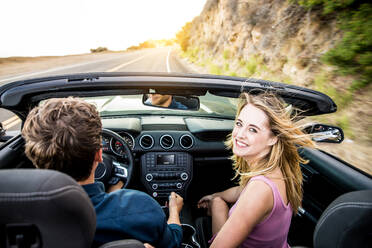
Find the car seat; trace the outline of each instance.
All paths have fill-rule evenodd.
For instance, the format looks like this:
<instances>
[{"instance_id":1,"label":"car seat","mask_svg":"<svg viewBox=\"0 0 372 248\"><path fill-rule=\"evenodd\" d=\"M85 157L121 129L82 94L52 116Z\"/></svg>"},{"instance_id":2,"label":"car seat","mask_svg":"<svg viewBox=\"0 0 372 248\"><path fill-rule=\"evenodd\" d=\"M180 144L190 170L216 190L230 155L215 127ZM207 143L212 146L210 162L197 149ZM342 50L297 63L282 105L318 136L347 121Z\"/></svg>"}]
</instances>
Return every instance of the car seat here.
<instances>
[{"instance_id":1,"label":"car seat","mask_svg":"<svg viewBox=\"0 0 372 248\"><path fill-rule=\"evenodd\" d=\"M372 190L364 190L360 191L355 191L344 194L335 199L325 210L318 221L313 236L313 242L314 248L351 248L355 247L362 248L372 247ZM211 221L210 217L201 217L196 220L197 238L202 247L208 247L208 239L211 238ZM295 246L294 248L305 248L305 247Z\"/></svg>"},{"instance_id":2,"label":"car seat","mask_svg":"<svg viewBox=\"0 0 372 248\"><path fill-rule=\"evenodd\" d=\"M361 248L366 247L372 247L372 190L363 190L346 193L340 196L331 203L323 213L318 221L314 232L314 236L313 240L315 248L337 248L345 248L356 247Z\"/></svg>"},{"instance_id":3,"label":"car seat","mask_svg":"<svg viewBox=\"0 0 372 248\"><path fill-rule=\"evenodd\" d=\"M53 170L27 169L11 169L9 170L0 170L0 247L23 248L58 247L91 247L93 242L94 235L96 227L96 218L94 208L88 196L80 185L73 179L67 175ZM111 248L141 248L145 246L140 242L135 240L121 240L105 244L100 247Z\"/></svg>"}]
</instances>

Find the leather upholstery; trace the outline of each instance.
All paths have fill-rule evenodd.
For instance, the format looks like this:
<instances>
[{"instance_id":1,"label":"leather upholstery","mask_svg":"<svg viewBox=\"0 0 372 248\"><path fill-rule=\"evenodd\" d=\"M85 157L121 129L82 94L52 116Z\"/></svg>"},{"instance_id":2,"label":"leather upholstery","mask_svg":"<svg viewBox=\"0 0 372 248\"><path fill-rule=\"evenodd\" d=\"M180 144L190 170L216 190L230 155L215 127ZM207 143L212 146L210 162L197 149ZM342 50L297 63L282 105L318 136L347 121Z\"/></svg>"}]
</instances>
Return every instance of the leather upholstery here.
<instances>
[{"instance_id":1,"label":"leather upholstery","mask_svg":"<svg viewBox=\"0 0 372 248\"><path fill-rule=\"evenodd\" d=\"M319 248L330 248L335 247L340 248L353 247L357 247L361 248L366 247L372 247L372 190L365 190L361 191L356 191L344 194L332 202L323 213L316 226L314 233L314 247Z\"/></svg>"},{"instance_id":2,"label":"leather upholstery","mask_svg":"<svg viewBox=\"0 0 372 248\"><path fill-rule=\"evenodd\" d=\"M95 217L95 211L88 196L82 188L75 180L68 176L59 172L51 170L27 169L14 169L12 170L0 170L0 246L3 247L74 247L90 247L92 243L96 226Z\"/></svg>"}]
</instances>

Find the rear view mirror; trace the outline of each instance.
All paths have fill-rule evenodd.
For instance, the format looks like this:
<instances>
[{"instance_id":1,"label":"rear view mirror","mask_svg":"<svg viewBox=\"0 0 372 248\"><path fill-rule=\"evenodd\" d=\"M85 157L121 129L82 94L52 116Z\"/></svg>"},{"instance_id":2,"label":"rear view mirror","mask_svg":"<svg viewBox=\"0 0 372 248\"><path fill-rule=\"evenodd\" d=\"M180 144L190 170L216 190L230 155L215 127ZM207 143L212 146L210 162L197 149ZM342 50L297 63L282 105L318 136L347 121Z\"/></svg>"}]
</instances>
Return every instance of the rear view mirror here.
<instances>
[{"instance_id":1,"label":"rear view mirror","mask_svg":"<svg viewBox=\"0 0 372 248\"><path fill-rule=\"evenodd\" d=\"M336 143L341 143L344 139L344 135L343 130L339 127L321 124L312 124L305 127L304 130L305 133L312 134L311 136L313 140L317 142Z\"/></svg>"},{"instance_id":2,"label":"rear view mirror","mask_svg":"<svg viewBox=\"0 0 372 248\"><path fill-rule=\"evenodd\" d=\"M154 94L144 94L142 100L143 104L147 106L151 106L170 109L183 110L193 110L195 111L199 109L200 105L199 99L197 97L189 96L174 95Z\"/></svg>"}]
</instances>

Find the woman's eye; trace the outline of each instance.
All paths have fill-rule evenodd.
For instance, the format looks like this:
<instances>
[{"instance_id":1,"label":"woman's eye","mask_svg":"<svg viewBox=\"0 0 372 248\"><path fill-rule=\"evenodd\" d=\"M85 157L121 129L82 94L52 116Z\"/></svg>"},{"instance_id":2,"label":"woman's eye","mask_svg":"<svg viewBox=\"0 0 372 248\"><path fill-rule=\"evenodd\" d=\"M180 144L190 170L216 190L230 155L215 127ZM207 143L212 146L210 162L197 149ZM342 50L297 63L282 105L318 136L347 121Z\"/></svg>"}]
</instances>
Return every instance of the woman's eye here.
<instances>
[{"instance_id":1,"label":"woman's eye","mask_svg":"<svg viewBox=\"0 0 372 248\"><path fill-rule=\"evenodd\" d=\"M257 133L257 130L253 128L249 128L249 131L252 132Z\"/></svg>"},{"instance_id":2,"label":"woman's eye","mask_svg":"<svg viewBox=\"0 0 372 248\"><path fill-rule=\"evenodd\" d=\"M240 122L236 122L235 125L239 127L243 126L242 125Z\"/></svg>"}]
</instances>

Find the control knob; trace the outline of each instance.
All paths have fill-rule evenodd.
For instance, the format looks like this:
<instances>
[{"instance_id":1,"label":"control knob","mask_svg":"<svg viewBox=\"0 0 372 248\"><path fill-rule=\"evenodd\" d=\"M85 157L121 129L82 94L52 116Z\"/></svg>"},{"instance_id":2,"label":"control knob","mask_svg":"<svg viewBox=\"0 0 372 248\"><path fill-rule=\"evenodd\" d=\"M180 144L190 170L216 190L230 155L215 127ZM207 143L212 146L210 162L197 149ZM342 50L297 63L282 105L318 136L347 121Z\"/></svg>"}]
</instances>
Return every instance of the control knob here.
<instances>
[{"instance_id":1,"label":"control knob","mask_svg":"<svg viewBox=\"0 0 372 248\"><path fill-rule=\"evenodd\" d=\"M188 174L185 172L183 172L183 174L182 172L180 176L183 181L186 181L188 178Z\"/></svg>"},{"instance_id":2,"label":"control knob","mask_svg":"<svg viewBox=\"0 0 372 248\"><path fill-rule=\"evenodd\" d=\"M151 174L146 174L145 178L147 182L148 181L149 182L153 180L153 175Z\"/></svg>"}]
</instances>

